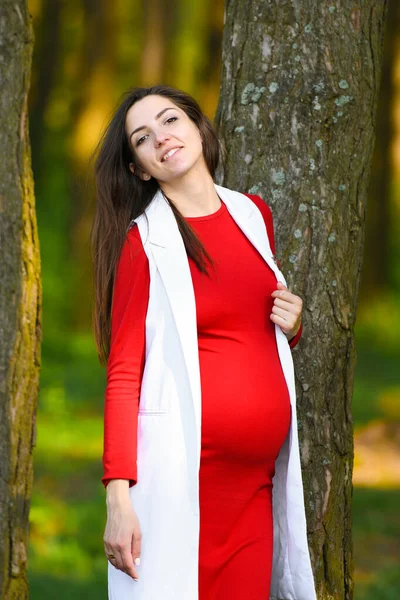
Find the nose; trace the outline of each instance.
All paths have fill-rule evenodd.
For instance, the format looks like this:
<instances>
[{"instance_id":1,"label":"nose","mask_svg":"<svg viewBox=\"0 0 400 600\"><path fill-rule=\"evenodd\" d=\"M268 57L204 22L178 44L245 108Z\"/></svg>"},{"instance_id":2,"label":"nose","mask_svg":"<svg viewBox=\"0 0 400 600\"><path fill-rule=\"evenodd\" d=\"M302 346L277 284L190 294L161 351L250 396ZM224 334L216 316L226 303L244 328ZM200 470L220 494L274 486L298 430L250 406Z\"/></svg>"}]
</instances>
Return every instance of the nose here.
<instances>
[{"instance_id":1,"label":"nose","mask_svg":"<svg viewBox=\"0 0 400 600\"><path fill-rule=\"evenodd\" d=\"M158 147L164 142L170 138L170 137L166 131L159 130L159 131L155 133L155 143L156 147Z\"/></svg>"}]
</instances>

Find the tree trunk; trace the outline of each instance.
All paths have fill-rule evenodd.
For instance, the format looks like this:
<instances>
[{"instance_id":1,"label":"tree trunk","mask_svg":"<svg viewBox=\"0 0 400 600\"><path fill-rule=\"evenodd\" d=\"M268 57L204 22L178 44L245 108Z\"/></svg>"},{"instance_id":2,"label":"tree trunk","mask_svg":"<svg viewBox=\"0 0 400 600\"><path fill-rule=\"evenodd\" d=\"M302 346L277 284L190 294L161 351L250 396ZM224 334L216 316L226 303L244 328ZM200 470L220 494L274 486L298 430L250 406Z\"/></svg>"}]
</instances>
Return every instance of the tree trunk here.
<instances>
[{"instance_id":1,"label":"tree trunk","mask_svg":"<svg viewBox=\"0 0 400 600\"><path fill-rule=\"evenodd\" d=\"M303 337L293 354L295 362L299 430L310 549L319 600L350 600L353 596L353 570L351 524L353 447L353 426L351 406L355 360L354 328L363 251L366 202L373 144L387 1L368 0L341 4L302 0L273 2L264 0L231 0L226 3L220 98L215 121L226 151L218 176L219 183L233 189L259 194L271 207L274 217L278 256L290 290L303 298Z\"/></svg>"},{"instance_id":2,"label":"tree trunk","mask_svg":"<svg viewBox=\"0 0 400 600\"><path fill-rule=\"evenodd\" d=\"M0 356L1 381L0 386L0 599L21 600L28 598L27 566L27 553L30 500L33 476L32 463L32 450L35 443L35 421L40 363L41 321L41 296L40 265L29 141L27 106L33 37L30 17L25 0L3 0L0 6L0 78L1 82L0 143L3 158L0 162L0 241L2 256L0 263L1 292L0 297L0 329L1 333Z\"/></svg>"}]
</instances>

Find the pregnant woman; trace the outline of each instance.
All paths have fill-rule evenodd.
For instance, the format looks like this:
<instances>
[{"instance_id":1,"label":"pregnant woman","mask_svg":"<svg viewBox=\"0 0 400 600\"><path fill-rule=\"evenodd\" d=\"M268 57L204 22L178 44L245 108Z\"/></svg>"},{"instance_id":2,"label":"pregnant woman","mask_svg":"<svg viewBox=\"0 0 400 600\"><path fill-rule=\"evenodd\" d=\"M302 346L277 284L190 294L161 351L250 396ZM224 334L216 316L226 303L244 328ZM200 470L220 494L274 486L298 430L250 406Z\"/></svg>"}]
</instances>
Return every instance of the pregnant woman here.
<instances>
[{"instance_id":1,"label":"pregnant woman","mask_svg":"<svg viewBox=\"0 0 400 600\"><path fill-rule=\"evenodd\" d=\"M179 90L162 85L130 90L115 112L100 142L96 164L97 205L92 231L95 290L94 332L100 359L107 367L104 420L103 482L106 488L107 510L104 545L108 563L109 599L116 600L221 600L316 599L308 547L297 432L296 403L291 350L301 338L302 299L289 291L275 260L273 220L270 209L260 197L228 189L213 183L221 146L211 125L193 98Z\"/></svg>"}]
</instances>

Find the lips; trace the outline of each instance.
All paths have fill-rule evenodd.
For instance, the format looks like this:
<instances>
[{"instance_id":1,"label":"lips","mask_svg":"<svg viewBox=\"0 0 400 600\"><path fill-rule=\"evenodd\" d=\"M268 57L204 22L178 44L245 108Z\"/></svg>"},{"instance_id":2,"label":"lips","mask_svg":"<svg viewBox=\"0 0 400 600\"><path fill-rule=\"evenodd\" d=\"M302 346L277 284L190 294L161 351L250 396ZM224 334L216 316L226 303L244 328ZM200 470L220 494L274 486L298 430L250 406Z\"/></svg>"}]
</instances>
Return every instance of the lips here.
<instances>
[{"instance_id":1,"label":"lips","mask_svg":"<svg viewBox=\"0 0 400 600\"><path fill-rule=\"evenodd\" d=\"M164 162L168 160L174 156L176 152L177 151L181 149L183 147L173 147L168 150L168 151L164 153L163 157L161 158L161 162ZM172 150L176 150L171 155L166 158L164 158L168 153L172 151Z\"/></svg>"}]
</instances>

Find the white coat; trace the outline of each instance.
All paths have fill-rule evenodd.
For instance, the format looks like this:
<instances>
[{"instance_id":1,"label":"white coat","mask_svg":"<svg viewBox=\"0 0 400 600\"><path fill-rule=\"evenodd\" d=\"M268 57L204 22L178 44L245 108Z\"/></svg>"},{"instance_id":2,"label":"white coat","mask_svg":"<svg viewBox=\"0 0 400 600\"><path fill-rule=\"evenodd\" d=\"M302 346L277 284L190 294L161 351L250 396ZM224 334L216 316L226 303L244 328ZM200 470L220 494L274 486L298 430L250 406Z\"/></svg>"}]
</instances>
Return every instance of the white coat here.
<instances>
[{"instance_id":1,"label":"white coat","mask_svg":"<svg viewBox=\"0 0 400 600\"><path fill-rule=\"evenodd\" d=\"M201 394L195 298L189 264L181 235L171 208L159 189L144 214L135 219L149 263L150 275L149 303L146 318L146 354L138 414L137 483L129 489L130 498L139 520L142 534L141 564L137 569L140 577L137 582L108 562L109 600L198 600L199 494L199 475L201 443ZM316 596L308 546L298 439L294 371L290 345L280 327L275 325L277 346L290 397L292 416L290 430L277 458L273 488L274 549L270 600L316 600ZM253 201L245 195L215 184L215 189L235 221L274 272L278 281L286 282L273 258L263 217Z\"/></svg>"}]
</instances>

